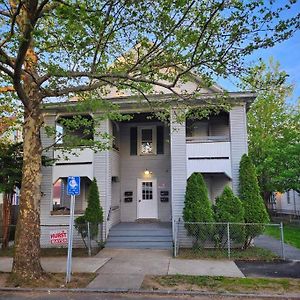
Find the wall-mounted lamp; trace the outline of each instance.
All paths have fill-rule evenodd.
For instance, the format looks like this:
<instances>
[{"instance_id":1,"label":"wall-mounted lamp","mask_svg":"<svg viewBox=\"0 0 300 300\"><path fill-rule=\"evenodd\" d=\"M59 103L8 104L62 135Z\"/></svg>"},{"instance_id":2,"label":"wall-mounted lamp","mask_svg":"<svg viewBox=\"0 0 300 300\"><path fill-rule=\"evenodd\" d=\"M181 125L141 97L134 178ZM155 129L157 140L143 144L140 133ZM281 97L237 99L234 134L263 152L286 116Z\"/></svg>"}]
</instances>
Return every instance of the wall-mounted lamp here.
<instances>
[{"instance_id":1,"label":"wall-mounted lamp","mask_svg":"<svg viewBox=\"0 0 300 300\"><path fill-rule=\"evenodd\" d=\"M147 169L144 170L144 175L148 176L149 175L153 173L151 172Z\"/></svg>"}]
</instances>

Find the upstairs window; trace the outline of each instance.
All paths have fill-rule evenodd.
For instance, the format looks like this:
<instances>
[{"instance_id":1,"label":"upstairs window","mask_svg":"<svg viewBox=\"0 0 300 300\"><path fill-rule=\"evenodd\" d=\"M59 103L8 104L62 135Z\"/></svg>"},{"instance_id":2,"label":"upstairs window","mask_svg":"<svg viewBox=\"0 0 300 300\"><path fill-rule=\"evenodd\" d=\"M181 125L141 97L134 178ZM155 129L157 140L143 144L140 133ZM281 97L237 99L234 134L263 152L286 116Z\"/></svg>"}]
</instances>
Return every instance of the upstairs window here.
<instances>
[{"instance_id":1,"label":"upstairs window","mask_svg":"<svg viewBox=\"0 0 300 300\"><path fill-rule=\"evenodd\" d=\"M141 129L141 154L152 154L154 153L153 144L153 136L152 129Z\"/></svg>"},{"instance_id":2,"label":"upstairs window","mask_svg":"<svg viewBox=\"0 0 300 300\"><path fill-rule=\"evenodd\" d=\"M156 127L154 126L150 127L139 127L138 143L139 147L139 154L142 155L151 155L156 154L156 130L155 132Z\"/></svg>"},{"instance_id":3,"label":"upstairs window","mask_svg":"<svg viewBox=\"0 0 300 300\"><path fill-rule=\"evenodd\" d=\"M130 155L149 155L164 154L164 127L159 125L160 126L154 126L130 127Z\"/></svg>"}]
</instances>

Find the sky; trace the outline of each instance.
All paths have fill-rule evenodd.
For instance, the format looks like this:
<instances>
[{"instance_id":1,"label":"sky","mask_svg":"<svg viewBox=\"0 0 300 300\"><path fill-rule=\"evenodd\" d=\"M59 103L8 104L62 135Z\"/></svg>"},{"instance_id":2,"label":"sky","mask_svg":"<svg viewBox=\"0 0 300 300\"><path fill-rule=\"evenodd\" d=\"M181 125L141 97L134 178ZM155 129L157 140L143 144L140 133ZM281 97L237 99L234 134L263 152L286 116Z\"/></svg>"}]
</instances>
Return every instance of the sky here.
<instances>
[{"instance_id":1,"label":"sky","mask_svg":"<svg viewBox=\"0 0 300 300\"><path fill-rule=\"evenodd\" d=\"M293 95L286 101L291 104L296 104L300 96L300 29L298 32L293 35L293 37L271 48L267 49L261 49L256 51L253 55L249 56L248 60L249 64L258 62L259 58L262 58L264 62L268 63L270 57L274 57L274 62L280 62L280 70L285 71L289 75L288 79L288 83L292 84L294 87ZM237 91L238 89L234 81L223 80L218 82L221 86L230 91ZM293 10L293 13L300 13L300 3L297 3Z\"/></svg>"}]
</instances>

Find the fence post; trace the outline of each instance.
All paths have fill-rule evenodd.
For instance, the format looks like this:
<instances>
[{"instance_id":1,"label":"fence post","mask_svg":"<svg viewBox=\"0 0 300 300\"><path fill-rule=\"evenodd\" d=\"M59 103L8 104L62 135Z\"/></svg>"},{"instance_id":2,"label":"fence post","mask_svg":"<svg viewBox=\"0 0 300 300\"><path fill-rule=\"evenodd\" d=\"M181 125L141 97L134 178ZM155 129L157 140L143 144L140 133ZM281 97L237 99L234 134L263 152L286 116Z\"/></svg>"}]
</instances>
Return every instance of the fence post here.
<instances>
[{"instance_id":1,"label":"fence post","mask_svg":"<svg viewBox=\"0 0 300 300\"><path fill-rule=\"evenodd\" d=\"M231 252L230 237L230 224L228 221L227 226L227 238L228 254L228 259L230 259L231 253L229 252Z\"/></svg>"},{"instance_id":2,"label":"fence post","mask_svg":"<svg viewBox=\"0 0 300 300\"><path fill-rule=\"evenodd\" d=\"M177 255L177 237L176 222L174 218L173 223L173 230L174 246L174 251L173 253L175 258Z\"/></svg>"},{"instance_id":3,"label":"fence post","mask_svg":"<svg viewBox=\"0 0 300 300\"><path fill-rule=\"evenodd\" d=\"M90 226L90 222L87 222L88 237L88 256L91 256L91 239Z\"/></svg>"},{"instance_id":4,"label":"fence post","mask_svg":"<svg viewBox=\"0 0 300 300\"><path fill-rule=\"evenodd\" d=\"M283 224L284 223L280 222L280 232L281 248L281 255L283 260L285 260L285 256L284 241L284 235L283 228Z\"/></svg>"}]
</instances>

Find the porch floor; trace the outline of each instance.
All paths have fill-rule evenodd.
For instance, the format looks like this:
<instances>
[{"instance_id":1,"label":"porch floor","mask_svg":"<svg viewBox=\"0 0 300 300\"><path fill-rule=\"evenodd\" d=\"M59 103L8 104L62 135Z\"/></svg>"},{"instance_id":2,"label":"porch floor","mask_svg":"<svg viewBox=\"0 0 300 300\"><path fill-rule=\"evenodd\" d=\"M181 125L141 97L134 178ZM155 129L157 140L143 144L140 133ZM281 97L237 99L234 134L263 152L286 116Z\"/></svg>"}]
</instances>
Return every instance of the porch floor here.
<instances>
[{"instance_id":1,"label":"porch floor","mask_svg":"<svg viewBox=\"0 0 300 300\"><path fill-rule=\"evenodd\" d=\"M163 222L148 222L123 222L116 225L111 228L105 245L106 248L120 248L127 249L125 248L136 249L172 249L172 230L171 223Z\"/></svg>"}]
</instances>

